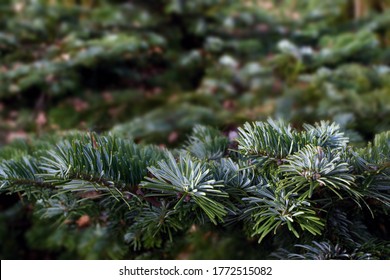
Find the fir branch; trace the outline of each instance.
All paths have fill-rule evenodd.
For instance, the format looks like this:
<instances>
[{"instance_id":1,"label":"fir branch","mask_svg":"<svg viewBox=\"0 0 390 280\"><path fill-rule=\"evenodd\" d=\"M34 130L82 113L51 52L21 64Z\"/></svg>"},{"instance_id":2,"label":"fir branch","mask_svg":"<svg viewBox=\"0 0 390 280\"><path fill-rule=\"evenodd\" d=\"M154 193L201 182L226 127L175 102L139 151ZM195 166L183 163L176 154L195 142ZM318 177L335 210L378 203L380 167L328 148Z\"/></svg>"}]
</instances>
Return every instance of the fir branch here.
<instances>
[{"instance_id":1,"label":"fir branch","mask_svg":"<svg viewBox=\"0 0 390 280\"><path fill-rule=\"evenodd\" d=\"M79 139L75 139L71 142L66 141L57 145L56 149L48 152L46 157L42 157L42 169L46 172L47 176L62 180L79 179L88 181L99 184L106 187L116 185L122 188L128 186L136 187L146 173L146 167L164 156L164 151L156 149L152 147L140 147L129 141L125 141L114 136L98 136L92 133L92 136Z\"/></svg>"},{"instance_id":2,"label":"fir branch","mask_svg":"<svg viewBox=\"0 0 390 280\"><path fill-rule=\"evenodd\" d=\"M184 229L186 222L182 221L177 218L178 212L173 209L169 203L162 203L160 207L148 206L142 208L139 214L135 218L133 223L128 230L124 237L126 242L133 246L134 250L138 250L142 247L151 248L156 247L160 247L161 243L165 242L164 237L167 236L169 241L173 241L174 233Z\"/></svg>"},{"instance_id":3,"label":"fir branch","mask_svg":"<svg viewBox=\"0 0 390 280\"><path fill-rule=\"evenodd\" d=\"M318 146L307 145L303 149L287 158L286 163L280 166L279 169L286 178L281 186L284 188L291 188L292 193L298 192L302 198L310 198L318 188L326 188L330 190L334 193L341 199L344 197L340 194L339 190L344 190L350 195L357 198L361 197L361 193L354 186L355 176L350 173L350 167L347 163L342 161L339 152L333 151L327 151Z\"/></svg>"},{"instance_id":4,"label":"fir branch","mask_svg":"<svg viewBox=\"0 0 390 280\"><path fill-rule=\"evenodd\" d=\"M239 138L237 139L239 152L247 156L251 156L276 160L279 164L289 155L296 152L307 144L311 142L309 135L303 132L301 133L294 130L288 125L281 121L277 122L269 118L267 122L255 122L251 124L245 123L243 128L239 128Z\"/></svg>"},{"instance_id":5,"label":"fir branch","mask_svg":"<svg viewBox=\"0 0 390 280\"><path fill-rule=\"evenodd\" d=\"M273 256L283 259L308 260L363 260L363 259L367 260L371 259L371 254L359 251L359 248L355 249L352 253L348 253L346 249L344 249L338 244L334 245L327 241L318 242L313 240L313 245L305 244L298 244L294 246L301 249L304 253L292 253L286 250L279 250L279 252L274 253Z\"/></svg>"},{"instance_id":6,"label":"fir branch","mask_svg":"<svg viewBox=\"0 0 390 280\"><path fill-rule=\"evenodd\" d=\"M247 126L247 131L242 133L240 152L243 156L231 153L225 158L220 158L220 151L225 150L225 139L213 130L199 127L198 136L187 142L188 154L183 150L177 151L177 158L170 152L151 146L141 146L112 135L102 136L95 134L75 135L53 146L41 145L35 156L27 156L0 162L1 191L16 192L28 195L37 206L36 213L41 216L63 222L70 217L77 217L84 213L97 213L107 211L112 229L125 235L125 239L137 250L162 246L195 224L203 226L210 221L228 226L243 226L250 235L258 237L260 243L266 237L275 236L285 228L297 238L320 235L327 237L334 235L331 240L355 247L369 238L368 229L357 219L357 227L346 221L346 209L355 202L358 207L362 201L373 214L386 216L389 203L389 169L387 165L388 133L378 135L375 142L364 149L353 150L337 125L322 122L313 126L305 125L305 131L299 133L288 126L279 127L270 119L267 123L256 123L255 127ZM265 156L246 154L247 149L252 143L257 151L264 150ZM277 164L263 165L253 164L259 156ZM200 153L194 152L190 143L200 143L203 147ZM327 254L329 248L325 246L314 252L318 255ZM359 215L364 211L361 206L347 211ZM354 230L359 231L364 240L357 238ZM259 132L272 135L259 136ZM343 203L335 203L341 199Z\"/></svg>"},{"instance_id":7,"label":"fir branch","mask_svg":"<svg viewBox=\"0 0 390 280\"><path fill-rule=\"evenodd\" d=\"M227 137L223 136L219 131L210 127L196 125L193 129L192 133L184 147L185 150L189 152L195 157L200 159L204 159L215 160L221 158L225 153L228 145L228 141Z\"/></svg>"},{"instance_id":8,"label":"fir branch","mask_svg":"<svg viewBox=\"0 0 390 280\"><path fill-rule=\"evenodd\" d=\"M33 158L25 156L18 160L13 160L3 161L0 165L0 192L6 192L6 191L11 193L20 192L27 195L30 199L32 196L37 197L42 197L47 191L51 191L55 185L50 182L45 182L44 178L40 175L41 169L37 160Z\"/></svg>"},{"instance_id":9,"label":"fir branch","mask_svg":"<svg viewBox=\"0 0 390 280\"><path fill-rule=\"evenodd\" d=\"M316 140L316 145L326 148L336 149L339 148L345 148L349 141L348 137L343 134L345 133L340 131L340 126L335 123L331 123L327 121L322 121L319 123L317 123L313 126L308 124L304 124L303 126L310 136L308 137Z\"/></svg>"},{"instance_id":10,"label":"fir branch","mask_svg":"<svg viewBox=\"0 0 390 280\"><path fill-rule=\"evenodd\" d=\"M225 198L229 196L223 191L219 189L224 186L212 178L210 170L205 163L193 160L189 155L180 155L178 161L174 158L172 154L168 154L168 160L157 162L157 167L148 167L151 176L144 178L147 179L140 184L141 188L152 191L151 196L160 196L173 198L177 200L175 208L179 207L182 203L194 203L203 209L212 222L216 224L216 218L220 221L225 214L226 216L226 211L221 203L210 198Z\"/></svg>"},{"instance_id":11,"label":"fir branch","mask_svg":"<svg viewBox=\"0 0 390 280\"><path fill-rule=\"evenodd\" d=\"M299 239L300 235L299 230L307 231L314 235L318 235L321 234L324 227L324 222L320 219L310 203L282 190L279 192L272 191L269 187L265 187L258 191L258 196L245 198L243 200L250 202L245 212L250 213L252 218L252 236L259 235L259 243L271 232L275 233L283 226L287 225L288 229Z\"/></svg>"}]
</instances>

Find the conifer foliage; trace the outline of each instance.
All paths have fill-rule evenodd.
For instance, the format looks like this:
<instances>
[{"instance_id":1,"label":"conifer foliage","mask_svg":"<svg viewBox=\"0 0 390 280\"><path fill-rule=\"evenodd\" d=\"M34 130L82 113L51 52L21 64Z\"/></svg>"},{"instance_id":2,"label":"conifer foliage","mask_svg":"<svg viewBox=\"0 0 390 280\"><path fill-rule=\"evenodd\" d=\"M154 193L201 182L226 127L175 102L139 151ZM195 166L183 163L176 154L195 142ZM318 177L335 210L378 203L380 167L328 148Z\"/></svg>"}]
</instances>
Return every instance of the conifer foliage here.
<instances>
[{"instance_id":1,"label":"conifer foliage","mask_svg":"<svg viewBox=\"0 0 390 280\"><path fill-rule=\"evenodd\" d=\"M1 258L65 258L80 259L163 258L244 258L341 259L390 258L389 191L390 67L390 1L348 0L264 0L260 1L234 0L156 0L1 0L0 5L0 239L5 241L0 248Z\"/></svg>"},{"instance_id":2,"label":"conifer foliage","mask_svg":"<svg viewBox=\"0 0 390 280\"><path fill-rule=\"evenodd\" d=\"M87 233L95 238L95 244L89 249L83 249L86 258L121 258L168 250L178 239L204 229L215 231L239 231L246 242L259 241L254 245L268 250L268 257L297 258L388 258L390 252L386 238L387 225L379 221L388 219L388 209L390 205L390 136L388 132L377 135L374 142L363 148L350 145L348 139L335 123L324 122L305 126L299 131L284 122L270 119L264 122L247 123L240 128L237 139L230 140L213 128L197 125L182 148L169 150L151 145L142 145L111 133L101 135L77 133L67 136L66 140L48 142L30 153L20 148L21 157L14 159L4 159L0 165L0 188L2 195L18 193L25 202L30 204L34 215L39 221L48 223L48 230L54 235L67 233L75 238ZM64 244L68 253L78 249L68 240ZM105 244L114 243L111 247L99 253L98 242ZM50 244L55 248L60 244ZM52 224L58 228L50 229ZM287 251L301 249L296 252Z\"/></svg>"}]
</instances>

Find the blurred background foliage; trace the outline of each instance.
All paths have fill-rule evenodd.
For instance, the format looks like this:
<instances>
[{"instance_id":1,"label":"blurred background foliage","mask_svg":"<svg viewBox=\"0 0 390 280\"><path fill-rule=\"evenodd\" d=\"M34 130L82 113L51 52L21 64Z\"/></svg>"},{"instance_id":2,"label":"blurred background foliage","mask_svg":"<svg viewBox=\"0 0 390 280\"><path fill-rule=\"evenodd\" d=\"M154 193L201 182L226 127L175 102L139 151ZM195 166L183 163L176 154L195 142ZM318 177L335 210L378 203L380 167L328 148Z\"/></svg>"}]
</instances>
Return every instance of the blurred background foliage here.
<instances>
[{"instance_id":1,"label":"blurred background foliage","mask_svg":"<svg viewBox=\"0 0 390 280\"><path fill-rule=\"evenodd\" d=\"M45 140L62 136L60 132L65 130L108 131L145 143L153 143L171 147L180 145L196 123L215 126L229 136L234 136L237 126L247 121L265 119L269 116L280 117L298 126L324 119L338 122L356 143L369 141L377 133L390 129L390 0L275 0L271 1L229 0L149 0L2 0L0 4L0 146L0 159L12 158L12 147L21 146L29 153L30 145L39 143L40 136ZM156 258L227 258L232 247L236 246L240 258L263 258L265 253L254 250L250 243L239 247L235 233L201 232L195 231L179 241L176 247L159 254L144 253L133 255L132 250L125 251L104 233L109 229L79 226L78 236L72 238L64 231L55 230L57 225L33 219L29 205L19 201L18 197L1 197L0 218L1 258L120 258L125 257ZM193 243L206 249L195 250ZM218 246L218 251L209 249Z\"/></svg>"}]
</instances>

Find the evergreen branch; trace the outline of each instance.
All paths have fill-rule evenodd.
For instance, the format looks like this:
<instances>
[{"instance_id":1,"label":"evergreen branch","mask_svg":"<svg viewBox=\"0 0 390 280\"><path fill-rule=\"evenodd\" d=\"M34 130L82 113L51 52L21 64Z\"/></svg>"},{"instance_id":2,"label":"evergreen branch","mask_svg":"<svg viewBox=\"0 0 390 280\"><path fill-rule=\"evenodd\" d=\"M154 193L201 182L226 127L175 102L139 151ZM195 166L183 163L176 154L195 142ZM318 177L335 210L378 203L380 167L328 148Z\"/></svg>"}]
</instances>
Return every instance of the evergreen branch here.
<instances>
[{"instance_id":1,"label":"evergreen branch","mask_svg":"<svg viewBox=\"0 0 390 280\"><path fill-rule=\"evenodd\" d=\"M363 259L367 260L371 259L371 254L362 252L356 249L352 253L348 253L346 249L344 249L338 244L334 245L327 241L320 242L312 241L313 245L303 244L298 244L294 246L301 249L304 253L291 253L286 250L279 250L279 252L274 253L273 256L283 259L314 260L363 260Z\"/></svg>"},{"instance_id":2,"label":"evergreen branch","mask_svg":"<svg viewBox=\"0 0 390 280\"><path fill-rule=\"evenodd\" d=\"M368 163L375 164L378 166L382 165L385 166L390 167L390 131L386 131L388 132L383 132L376 135L373 142L368 143L367 147L361 149L356 152Z\"/></svg>"},{"instance_id":3,"label":"evergreen branch","mask_svg":"<svg viewBox=\"0 0 390 280\"><path fill-rule=\"evenodd\" d=\"M225 186L230 188L230 190L237 189L247 190L251 187L254 180L255 174L253 168L248 168L247 166L248 162L235 162L230 158L223 158L219 161L214 163L213 168L214 177L215 177L217 181L223 181Z\"/></svg>"},{"instance_id":4,"label":"evergreen branch","mask_svg":"<svg viewBox=\"0 0 390 280\"><path fill-rule=\"evenodd\" d=\"M108 210L113 229L126 228L125 239L137 250L162 246L166 240L173 241L176 234L190 228L192 224L203 225L209 221L230 226L244 225L250 235L258 237L260 243L271 234L276 235L284 229L290 231L297 238L320 235L335 235L334 241L356 247L370 238L362 220L357 218L353 224L347 220L348 201L366 204L373 215L385 215L390 201L389 190L390 173L387 162L388 134L381 134L367 148L354 151L336 125L322 122L313 126L305 125L305 132L294 131L288 126L279 127L271 120L267 123L256 123L255 127L247 126L247 131L241 134L241 152L244 156L231 154L225 158L220 156L225 150L226 139L215 131L202 127L197 128L187 144L188 154L183 149L177 152L177 158L171 153L152 146L140 146L112 135L100 136L96 134L76 135L54 146L41 145L43 150L36 151L35 156L22 156L16 160L7 160L0 163L0 191L17 192L34 197L37 206L36 213L43 217L63 221L80 217L84 212ZM252 165L260 155L253 155L254 159L248 159L244 145L250 137L259 137L254 142L258 151L263 150L265 159L277 163L268 165ZM325 246L318 249L302 248L309 251L307 258L327 254L331 249ZM336 195L344 203L335 203L334 197L328 193ZM361 240L353 233L355 229L361 236ZM272 134L259 136L260 131ZM251 129L258 132L247 133ZM337 257L345 257L340 253Z\"/></svg>"},{"instance_id":5,"label":"evergreen branch","mask_svg":"<svg viewBox=\"0 0 390 280\"><path fill-rule=\"evenodd\" d=\"M229 194L229 198L230 202L229 208L234 212L238 211L243 205L242 199L252 193L256 193L257 187L267 185L263 178L256 177L254 168L249 166L247 161L239 162L241 161L236 162L229 158L223 158L218 161L213 162L212 166L213 173L213 177L218 181L223 182L224 190Z\"/></svg>"},{"instance_id":6,"label":"evergreen branch","mask_svg":"<svg viewBox=\"0 0 390 280\"><path fill-rule=\"evenodd\" d=\"M354 187L355 176L350 173L350 167L347 163L342 161L340 153L335 151L329 152L318 146L308 145L298 152L288 157L285 164L280 166L279 169L286 178L281 186L283 188L287 187L290 188L292 193L299 192L302 198L310 198L316 189L325 187L333 192L341 199L344 197L339 193L339 190L344 190L352 196L358 198L362 196L360 192Z\"/></svg>"},{"instance_id":7,"label":"evergreen branch","mask_svg":"<svg viewBox=\"0 0 390 280\"><path fill-rule=\"evenodd\" d=\"M176 210L172 209L171 205L163 202L160 207L151 206L142 208L140 213L135 219L132 225L124 237L126 242L133 246L134 250L139 249L144 245L145 248L159 247L163 241L165 235L168 235L168 240L173 241L173 236L175 232L185 229L185 222L176 218L178 214Z\"/></svg>"},{"instance_id":8,"label":"evergreen branch","mask_svg":"<svg viewBox=\"0 0 390 280\"><path fill-rule=\"evenodd\" d=\"M29 198L32 196L41 197L49 190L53 190L54 184L44 181L44 178L38 175L41 170L39 166L39 162L35 159L30 157L23 157L19 160L13 160L3 161L0 165L0 192L7 191L12 193L19 192L27 194Z\"/></svg>"},{"instance_id":9,"label":"evergreen branch","mask_svg":"<svg viewBox=\"0 0 390 280\"><path fill-rule=\"evenodd\" d=\"M46 157L42 157L42 169L46 172L47 176L62 180L79 179L97 183L106 187L116 185L122 187L129 186L136 187L146 173L146 167L159 159L163 157L164 152L151 147L139 147L131 142L120 139L114 136L99 136L92 134L88 137L73 140L72 143L66 141L57 145L56 149L48 152Z\"/></svg>"},{"instance_id":10,"label":"evergreen branch","mask_svg":"<svg viewBox=\"0 0 390 280\"><path fill-rule=\"evenodd\" d=\"M307 231L314 235L321 234L325 223L318 217L315 210L311 207L310 203L299 198L297 199L292 195L283 191L277 192L273 192L269 187L265 187L258 191L258 197L252 197L244 198L244 200L249 202L249 205L245 212L250 213L253 220L252 224L252 236L259 235L259 244L270 232L276 233L281 226L287 225L288 229L298 238L300 237L298 230Z\"/></svg>"},{"instance_id":11,"label":"evergreen branch","mask_svg":"<svg viewBox=\"0 0 390 280\"><path fill-rule=\"evenodd\" d=\"M207 126L196 125L193 129L192 134L189 138L185 146L185 150L189 152L195 157L200 159L204 159L215 160L220 158L224 155L227 148L228 143L228 139L224 136L217 130Z\"/></svg>"},{"instance_id":12,"label":"evergreen branch","mask_svg":"<svg viewBox=\"0 0 390 280\"><path fill-rule=\"evenodd\" d=\"M299 132L291 128L291 126L286 124L281 121L276 122L269 118L267 122L256 122L251 125L248 123L244 124L244 128L239 128L238 148L243 155L248 155L276 159L282 160L292 154L297 152L304 147L309 144L326 148L345 148L349 140L343 133L339 131L339 125L323 121L314 125L304 124L305 131Z\"/></svg>"},{"instance_id":13,"label":"evergreen branch","mask_svg":"<svg viewBox=\"0 0 390 280\"><path fill-rule=\"evenodd\" d=\"M321 121L320 123L316 123L314 126L307 124L302 125L309 135L309 138L314 140L315 138L316 145L325 148L337 149L340 148L345 148L349 141L348 137L345 137L343 132L340 131L340 126L335 123L331 123L327 121Z\"/></svg>"},{"instance_id":14,"label":"evergreen branch","mask_svg":"<svg viewBox=\"0 0 390 280\"><path fill-rule=\"evenodd\" d=\"M209 168L203 162L195 161L188 155L180 155L177 163L172 154L168 154L168 159L157 163L158 167L148 167L151 176L144 178L147 179L140 184L141 188L152 191L151 196L165 196L178 199L175 208L184 203L193 202L203 209L212 222L216 223L216 217L220 220L227 213L222 204L214 200L209 197L224 198L228 197L227 193L219 189L223 186L213 178Z\"/></svg>"},{"instance_id":15,"label":"evergreen branch","mask_svg":"<svg viewBox=\"0 0 390 280\"><path fill-rule=\"evenodd\" d=\"M276 122L270 119L266 122L256 122L252 124L246 123L243 128L239 128L239 138L237 139L239 151L245 155L249 155L274 159L283 159L292 153L298 151L301 146L306 144L304 135L300 135L292 130L291 126L287 125L280 121Z\"/></svg>"}]
</instances>

